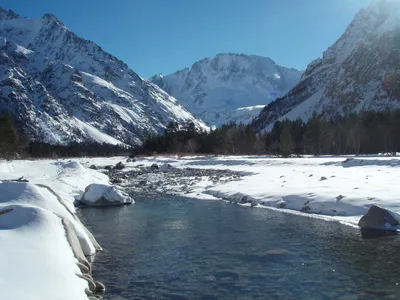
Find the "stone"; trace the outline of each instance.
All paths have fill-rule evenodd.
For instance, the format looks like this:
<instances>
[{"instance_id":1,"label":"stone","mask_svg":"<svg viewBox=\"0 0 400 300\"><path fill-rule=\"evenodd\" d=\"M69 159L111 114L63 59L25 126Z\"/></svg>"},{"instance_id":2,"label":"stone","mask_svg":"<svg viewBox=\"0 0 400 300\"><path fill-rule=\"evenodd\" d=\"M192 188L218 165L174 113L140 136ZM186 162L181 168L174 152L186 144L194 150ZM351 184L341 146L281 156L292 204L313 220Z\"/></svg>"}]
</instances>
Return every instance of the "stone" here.
<instances>
[{"instance_id":1,"label":"stone","mask_svg":"<svg viewBox=\"0 0 400 300\"><path fill-rule=\"evenodd\" d=\"M80 204L91 206L112 206L130 204L134 203L134 200L128 195L115 186L111 186L100 184L92 184L86 187L85 191L80 200L79 199Z\"/></svg>"},{"instance_id":2,"label":"stone","mask_svg":"<svg viewBox=\"0 0 400 300\"><path fill-rule=\"evenodd\" d=\"M114 178L110 181L114 184L121 184L122 183L122 179L118 178Z\"/></svg>"},{"instance_id":3,"label":"stone","mask_svg":"<svg viewBox=\"0 0 400 300\"><path fill-rule=\"evenodd\" d=\"M336 201L339 202L346 196L340 195L336 197Z\"/></svg>"},{"instance_id":4,"label":"stone","mask_svg":"<svg viewBox=\"0 0 400 300\"><path fill-rule=\"evenodd\" d=\"M280 208L285 208L286 206L286 202L282 200L283 201L279 201L277 204L277 207Z\"/></svg>"},{"instance_id":5,"label":"stone","mask_svg":"<svg viewBox=\"0 0 400 300\"><path fill-rule=\"evenodd\" d=\"M153 164L152 164L150 168L151 168L152 171L157 170L159 170L159 166L155 163Z\"/></svg>"},{"instance_id":6,"label":"stone","mask_svg":"<svg viewBox=\"0 0 400 300\"><path fill-rule=\"evenodd\" d=\"M119 162L115 165L115 169L120 170L124 169L125 167L125 165L121 162Z\"/></svg>"},{"instance_id":7,"label":"stone","mask_svg":"<svg viewBox=\"0 0 400 300\"><path fill-rule=\"evenodd\" d=\"M113 168L113 166L112 165L108 165L103 168L107 170L112 170Z\"/></svg>"},{"instance_id":8,"label":"stone","mask_svg":"<svg viewBox=\"0 0 400 300\"><path fill-rule=\"evenodd\" d=\"M254 201L251 201L251 207L255 207L258 206L258 203Z\"/></svg>"},{"instance_id":9,"label":"stone","mask_svg":"<svg viewBox=\"0 0 400 300\"><path fill-rule=\"evenodd\" d=\"M358 224L360 228L365 229L389 229L394 226L398 226L399 222L396 214L392 213L388 210L383 208L376 205L372 205L369 209L367 213L361 218Z\"/></svg>"},{"instance_id":10,"label":"stone","mask_svg":"<svg viewBox=\"0 0 400 300\"><path fill-rule=\"evenodd\" d=\"M327 178L323 176L320 178L320 181L324 181L328 179Z\"/></svg>"},{"instance_id":11,"label":"stone","mask_svg":"<svg viewBox=\"0 0 400 300\"><path fill-rule=\"evenodd\" d=\"M98 281L95 281L96 288L95 293L104 293L105 291L105 285L102 283Z\"/></svg>"},{"instance_id":12,"label":"stone","mask_svg":"<svg viewBox=\"0 0 400 300\"><path fill-rule=\"evenodd\" d=\"M93 170L98 170L98 167L95 165L91 165L89 168Z\"/></svg>"},{"instance_id":13,"label":"stone","mask_svg":"<svg viewBox=\"0 0 400 300\"><path fill-rule=\"evenodd\" d=\"M130 156L126 161L128 163L132 162L136 162L136 158L134 157L131 158Z\"/></svg>"}]
</instances>

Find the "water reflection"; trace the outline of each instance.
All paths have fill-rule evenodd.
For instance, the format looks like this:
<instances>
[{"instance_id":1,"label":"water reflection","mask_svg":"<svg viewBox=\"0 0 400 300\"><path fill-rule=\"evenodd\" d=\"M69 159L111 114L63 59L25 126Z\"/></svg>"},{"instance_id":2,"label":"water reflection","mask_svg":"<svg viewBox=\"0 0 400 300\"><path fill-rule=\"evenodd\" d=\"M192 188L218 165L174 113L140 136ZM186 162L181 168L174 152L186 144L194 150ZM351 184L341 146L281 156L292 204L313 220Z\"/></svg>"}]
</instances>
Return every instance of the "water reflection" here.
<instances>
[{"instance_id":1,"label":"water reflection","mask_svg":"<svg viewBox=\"0 0 400 300\"><path fill-rule=\"evenodd\" d=\"M97 256L93 268L96 279L106 282L108 299L178 299L399 299L400 263L400 239L396 236L386 236L382 238L363 238L365 232L333 222L329 222L260 209L250 209L222 202L193 200L182 198L165 197L157 200L143 200L137 197L137 203L133 206L100 210L85 209L80 212L82 220L93 232L105 250Z\"/></svg>"}]
</instances>

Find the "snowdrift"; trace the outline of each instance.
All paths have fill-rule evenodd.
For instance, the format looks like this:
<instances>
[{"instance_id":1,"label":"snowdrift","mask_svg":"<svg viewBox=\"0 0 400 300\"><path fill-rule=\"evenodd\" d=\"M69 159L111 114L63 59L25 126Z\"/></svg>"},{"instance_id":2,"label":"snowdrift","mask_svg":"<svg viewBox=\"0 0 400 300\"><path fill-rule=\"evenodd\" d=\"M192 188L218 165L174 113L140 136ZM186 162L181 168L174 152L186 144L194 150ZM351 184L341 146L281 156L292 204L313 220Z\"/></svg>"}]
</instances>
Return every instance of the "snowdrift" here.
<instances>
[{"instance_id":1,"label":"snowdrift","mask_svg":"<svg viewBox=\"0 0 400 300\"><path fill-rule=\"evenodd\" d=\"M0 288L3 299L86 299L103 285L94 282L91 276L91 266L86 257L94 255L101 248L93 236L80 221L76 215L73 203L74 198L82 194L85 187L94 182L108 184L108 178L103 174L89 170L77 162L53 161L16 161L10 162L0 161L0 226L0 257L5 258L0 261ZM23 176L30 182L16 182L11 180Z\"/></svg>"}]
</instances>

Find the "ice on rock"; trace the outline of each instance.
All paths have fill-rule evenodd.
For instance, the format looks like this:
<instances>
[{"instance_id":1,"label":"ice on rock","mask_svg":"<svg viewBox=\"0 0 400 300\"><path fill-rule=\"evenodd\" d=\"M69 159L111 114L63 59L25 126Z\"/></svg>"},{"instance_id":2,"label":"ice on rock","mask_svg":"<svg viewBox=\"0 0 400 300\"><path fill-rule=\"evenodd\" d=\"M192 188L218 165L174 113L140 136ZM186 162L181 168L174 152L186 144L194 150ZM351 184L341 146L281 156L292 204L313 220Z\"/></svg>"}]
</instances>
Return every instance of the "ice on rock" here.
<instances>
[{"instance_id":1,"label":"ice on rock","mask_svg":"<svg viewBox=\"0 0 400 300\"><path fill-rule=\"evenodd\" d=\"M131 197L124 192L119 189L115 186L111 186L102 184L91 184L86 188L84 193L79 201L81 203L85 205L92 206L98 206L119 205L131 204L135 202Z\"/></svg>"}]
</instances>

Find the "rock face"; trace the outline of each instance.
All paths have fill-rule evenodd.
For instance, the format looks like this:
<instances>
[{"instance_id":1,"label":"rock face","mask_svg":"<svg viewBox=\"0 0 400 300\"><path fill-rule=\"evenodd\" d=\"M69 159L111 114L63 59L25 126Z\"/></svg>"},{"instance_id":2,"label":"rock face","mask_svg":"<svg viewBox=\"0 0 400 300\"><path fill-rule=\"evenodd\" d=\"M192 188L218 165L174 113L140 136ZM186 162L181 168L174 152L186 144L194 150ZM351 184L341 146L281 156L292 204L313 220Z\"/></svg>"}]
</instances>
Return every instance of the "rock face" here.
<instances>
[{"instance_id":1,"label":"rock face","mask_svg":"<svg viewBox=\"0 0 400 300\"><path fill-rule=\"evenodd\" d=\"M269 58L252 55L225 53L216 55L213 59L207 58L195 63L189 68L167 75L157 75L148 80L160 87L173 96L191 112L209 125L219 125L233 121L239 123L249 123L258 115L265 105L287 93L299 80L302 72L297 70L279 66Z\"/></svg>"},{"instance_id":2,"label":"rock face","mask_svg":"<svg viewBox=\"0 0 400 300\"><path fill-rule=\"evenodd\" d=\"M47 14L37 19L22 18L12 12L0 9L0 111L8 111L21 124L28 135L37 140L55 144L66 144L72 142L95 141L101 143L138 145L150 134L161 133L169 122L173 121L182 125L188 122L193 122L197 128L208 129L205 125L177 103L175 99L156 86L145 81L123 62L102 50L99 46L92 42L78 37L53 15Z\"/></svg>"},{"instance_id":3,"label":"rock face","mask_svg":"<svg viewBox=\"0 0 400 300\"><path fill-rule=\"evenodd\" d=\"M400 40L400 2L396 0L373 0L369 7L360 11L337 42L325 51L322 58L317 59L309 64L300 81L289 93L273 102L267 106L253 124L258 131L271 129L275 121L287 119L292 120L300 118L307 122L314 112L321 113L326 113L328 117L346 114L353 112L358 113L365 110L383 110L400 108L400 54L399 50Z\"/></svg>"},{"instance_id":4,"label":"rock face","mask_svg":"<svg viewBox=\"0 0 400 300\"><path fill-rule=\"evenodd\" d=\"M394 227L399 225L399 219L397 215L385 209L375 205L372 205L368 211L360 220L358 224L362 229L378 229L393 230L393 226Z\"/></svg>"},{"instance_id":5,"label":"rock face","mask_svg":"<svg viewBox=\"0 0 400 300\"><path fill-rule=\"evenodd\" d=\"M84 193L79 201L79 204L90 206L114 206L130 204L134 203L134 200L129 196L114 186L110 186L99 184L91 184L86 188Z\"/></svg>"}]
</instances>

